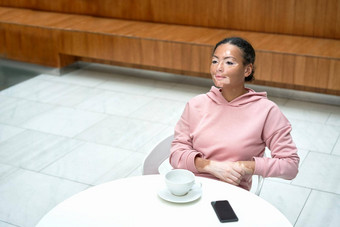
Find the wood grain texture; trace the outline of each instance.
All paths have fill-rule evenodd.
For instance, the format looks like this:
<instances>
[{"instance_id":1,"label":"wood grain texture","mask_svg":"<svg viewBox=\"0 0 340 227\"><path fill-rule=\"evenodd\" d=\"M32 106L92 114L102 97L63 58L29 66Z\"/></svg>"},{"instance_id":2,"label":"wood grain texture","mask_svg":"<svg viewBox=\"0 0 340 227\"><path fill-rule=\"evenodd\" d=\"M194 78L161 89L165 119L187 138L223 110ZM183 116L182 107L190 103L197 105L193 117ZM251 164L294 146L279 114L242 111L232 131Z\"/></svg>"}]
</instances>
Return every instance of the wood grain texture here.
<instances>
[{"instance_id":1,"label":"wood grain texture","mask_svg":"<svg viewBox=\"0 0 340 227\"><path fill-rule=\"evenodd\" d=\"M330 63L330 71L329 78L327 86L328 89L337 91L337 94L340 95L339 89L340 85L340 60L331 60Z\"/></svg>"},{"instance_id":2,"label":"wood grain texture","mask_svg":"<svg viewBox=\"0 0 340 227\"><path fill-rule=\"evenodd\" d=\"M221 28L236 30L255 31L259 32L283 34L340 39L340 0L208 0L114 0L116 1L108 0L53 0L0 0L0 6L9 6L13 7L34 9L55 12L90 15L100 17L104 17L161 23Z\"/></svg>"},{"instance_id":3,"label":"wood grain texture","mask_svg":"<svg viewBox=\"0 0 340 227\"><path fill-rule=\"evenodd\" d=\"M240 36L249 40L257 50L311 56L315 56L329 58L339 58L340 52L339 40L333 39L311 38L307 37L283 35L261 33L255 32L197 27L151 23L146 22L111 19L99 18L67 14L42 12L36 11L17 9L13 9L9 12L8 8L0 7L0 23L20 24L27 26L31 26L42 27L48 29L53 29L69 31L75 31L91 33L98 33L106 35L112 35L169 41L212 46L218 41L227 36Z\"/></svg>"},{"instance_id":4,"label":"wood grain texture","mask_svg":"<svg viewBox=\"0 0 340 227\"><path fill-rule=\"evenodd\" d=\"M42 28L22 26L14 24L3 24L1 25L4 30L4 44L2 48L6 49L5 50L5 56L9 59L33 63L40 64L53 67L59 67L58 52L56 44L57 43L58 31L48 30Z\"/></svg>"},{"instance_id":5,"label":"wood grain texture","mask_svg":"<svg viewBox=\"0 0 340 227\"><path fill-rule=\"evenodd\" d=\"M259 52L257 54L257 70L255 74L256 79L262 82L259 83L268 82L265 84L278 83L282 85L291 85L290 88L306 88L302 90L309 90L326 92L328 90L339 90L340 86L339 72L340 60L331 59L306 56L290 55L277 53ZM339 91L334 93L339 94Z\"/></svg>"},{"instance_id":6,"label":"wood grain texture","mask_svg":"<svg viewBox=\"0 0 340 227\"><path fill-rule=\"evenodd\" d=\"M315 38L223 29L147 22L93 17L89 16L0 7L0 50L1 56L15 60L23 61L55 67L63 67L80 59L96 62L104 62L111 64L170 72L210 78L209 69L213 46L222 39L229 36L242 36L251 42L256 50L257 57L256 64L255 83L304 90L314 91L340 95L340 82L339 78L340 62L340 40L332 39Z\"/></svg>"},{"instance_id":7,"label":"wood grain texture","mask_svg":"<svg viewBox=\"0 0 340 227\"><path fill-rule=\"evenodd\" d=\"M1 23L0 25L0 57L5 58L6 56L6 52L5 37L5 30L3 26L2 25Z\"/></svg>"}]
</instances>

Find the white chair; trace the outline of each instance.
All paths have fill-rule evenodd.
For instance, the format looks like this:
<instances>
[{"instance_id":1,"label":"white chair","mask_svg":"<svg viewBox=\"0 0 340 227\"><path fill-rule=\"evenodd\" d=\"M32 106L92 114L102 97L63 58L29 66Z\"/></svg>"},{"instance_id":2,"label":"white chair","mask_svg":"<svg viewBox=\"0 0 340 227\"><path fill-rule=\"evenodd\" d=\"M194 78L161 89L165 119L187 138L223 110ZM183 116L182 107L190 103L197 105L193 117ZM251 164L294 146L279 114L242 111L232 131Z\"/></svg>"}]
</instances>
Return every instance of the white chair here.
<instances>
[{"instance_id":1,"label":"white chair","mask_svg":"<svg viewBox=\"0 0 340 227\"><path fill-rule=\"evenodd\" d=\"M252 187L250 191L258 196L260 195L263 185L264 181L264 178L262 176L258 175L253 175L252 178ZM257 177L257 181L256 179ZM256 184L258 185L255 185Z\"/></svg>"},{"instance_id":2,"label":"white chair","mask_svg":"<svg viewBox=\"0 0 340 227\"><path fill-rule=\"evenodd\" d=\"M168 162L168 167L166 167L170 169L172 168L168 160L170 153L171 142L173 141L173 135L171 135L166 138L159 143L148 155L144 161L143 170L143 175L158 174L160 173L158 169L162 166L166 166Z\"/></svg>"},{"instance_id":3,"label":"white chair","mask_svg":"<svg viewBox=\"0 0 340 227\"><path fill-rule=\"evenodd\" d=\"M143 168L143 175L158 174L164 174L170 170L172 169L172 167L169 162L169 159L171 143L173 140L173 135L171 135L166 138L157 145L149 154L144 161ZM259 196L264 182L264 178L261 176L257 175L253 175L252 179L253 183L251 192Z\"/></svg>"}]
</instances>

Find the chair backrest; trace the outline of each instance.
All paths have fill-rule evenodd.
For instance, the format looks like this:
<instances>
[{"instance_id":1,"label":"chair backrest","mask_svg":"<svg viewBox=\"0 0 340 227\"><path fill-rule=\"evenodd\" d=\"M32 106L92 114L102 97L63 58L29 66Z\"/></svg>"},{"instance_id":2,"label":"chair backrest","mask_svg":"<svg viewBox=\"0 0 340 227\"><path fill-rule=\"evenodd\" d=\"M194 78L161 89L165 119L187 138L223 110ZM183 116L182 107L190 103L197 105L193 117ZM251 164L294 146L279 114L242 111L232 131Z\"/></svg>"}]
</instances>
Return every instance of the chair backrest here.
<instances>
[{"instance_id":1,"label":"chair backrest","mask_svg":"<svg viewBox=\"0 0 340 227\"><path fill-rule=\"evenodd\" d=\"M159 170L158 169L164 161L168 159L170 152L171 143L173 140L173 135L170 135L158 144L149 154L146 158L144 162L143 169L143 175L155 174L159 174Z\"/></svg>"},{"instance_id":2,"label":"chair backrest","mask_svg":"<svg viewBox=\"0 0 340 227\"><path fill-rule=\"evenodd\" d=\"M250 191L251 192L257 195L258 197L260 194L263 186L264 180L264 178L262 176L258 175L253 175L252 181L253 183L252 182L252 187Z\"/></svg>"},{"instance_id":3,"label":"chair backrest","mask_svg":"<svg viewBox=\"0 0 340 227\"><path fill-rule=\"evenodd\" d=\"M171 135L166 138L157 145L149 154L146 158L143 165L143 175L158 174L162 174L168 171L172 168L170 164L169 163L169 159L171 143L173 140L173 135ZM264 178L261 176L254 175L253 178L253 185L251 192L259 196L264 182Z\"/></svg>"}]
</instances>

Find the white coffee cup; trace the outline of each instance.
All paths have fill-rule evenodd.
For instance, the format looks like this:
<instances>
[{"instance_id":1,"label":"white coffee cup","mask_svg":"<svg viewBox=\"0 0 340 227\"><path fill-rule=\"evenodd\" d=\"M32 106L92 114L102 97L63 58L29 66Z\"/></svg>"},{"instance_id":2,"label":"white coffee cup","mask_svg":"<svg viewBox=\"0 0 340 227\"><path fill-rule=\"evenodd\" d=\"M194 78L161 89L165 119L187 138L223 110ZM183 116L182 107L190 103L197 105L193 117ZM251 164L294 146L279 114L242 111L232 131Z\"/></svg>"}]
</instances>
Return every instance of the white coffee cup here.
<instances>
[{"instance_id":1,"label":"white coffee cup","mask_svg":"<svg viewBox=\"0 0 340 227\"><path fill-rule=\"evenodd\" d=\"M191 189L193 186L195 182L195 175L190 171L183 169L173 169L175 170L171 170L165 174L165 182L168 189L173 195L178 196L183 196L187 194Z\"/></svg>"}]
</instances>

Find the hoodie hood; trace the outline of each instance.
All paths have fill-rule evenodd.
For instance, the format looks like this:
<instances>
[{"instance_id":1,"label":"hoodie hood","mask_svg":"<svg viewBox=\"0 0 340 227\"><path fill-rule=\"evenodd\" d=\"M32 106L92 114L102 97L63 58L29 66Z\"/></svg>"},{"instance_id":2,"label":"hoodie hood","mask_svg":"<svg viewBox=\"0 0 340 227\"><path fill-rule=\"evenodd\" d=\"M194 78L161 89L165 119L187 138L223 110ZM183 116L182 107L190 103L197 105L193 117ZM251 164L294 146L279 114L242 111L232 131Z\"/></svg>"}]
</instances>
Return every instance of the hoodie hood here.
<instances>
[{"instance_id":1,"label":"hoodie hood","mask_svg":"<svg viewBox=\"0 0 340 227\"><path fill-rule=\"evenodd\" d=\"M247 88L245 88L249 91L245 94L238 97L230 102L229 102L222 96L221 89L220 89L216 87L212 86L210 90L207 94L208 97L217 104L222 105L236 106L240 106L263 99L267 99L267 93L265 92L255 92L254 90Z\"/></svg>"}]
</instances>

